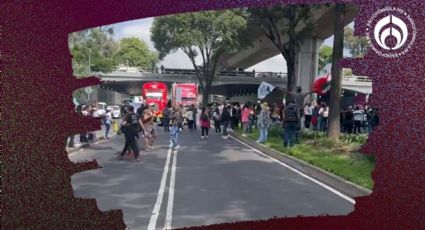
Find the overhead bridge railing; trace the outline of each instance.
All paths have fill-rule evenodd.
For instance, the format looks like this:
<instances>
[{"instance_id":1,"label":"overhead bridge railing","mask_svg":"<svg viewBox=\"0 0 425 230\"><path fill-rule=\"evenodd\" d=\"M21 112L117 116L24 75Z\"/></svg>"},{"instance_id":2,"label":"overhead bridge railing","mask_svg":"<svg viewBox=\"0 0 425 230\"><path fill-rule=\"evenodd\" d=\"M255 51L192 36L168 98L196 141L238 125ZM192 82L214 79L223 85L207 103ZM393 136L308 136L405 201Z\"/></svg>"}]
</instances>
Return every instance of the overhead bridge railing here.
<instances>
[{"instance_id":1,"label":"overhead bridge railing","mask_svg":"<svg viewBox=\"0 0 425 230\"><path fill-rule=\"evenodd\" d=\"M372 81L369 77L365 76L357 76L351 75L353 76L345 76L344 75L343 80L349 81L360 82L372 82Z\"/></svg>"},{"instance_id":2,"label":"overhead bridge railing","mask_svg":"<svg viewBox=\"0 0 425 230\"><path fill-rule=\"evenodd\" d=\"M281 73L275 72L251 72L243 71L228 70L224 71L220 71L217 76L227 76L248 77L269 77L282 78L286 78L288 74L284 73L280 72ZM160 73L165 74L176 74L191 75L195 75L196 71L192 69L165 69Z\"/></svg>"},{"instance_id":3,"label":"overhead bridge railing","mask_svg":"<svg viewBox=\"0 0 425 230\"><path fill-rule=\"evenodd\" d=\"M277 72L256 72L252 71L248 72L248 71L225 70L218 73L218 76L229 77L235 76L236 77L245 77L266 78L287 78L287 73ZM180 75L196 75L196 71L192 69L176 69L166 68L162 70L153 71L154 74L159 74ZM347 75L343 76L343 80L347 81L360 82L371 82L370 78L366 76L361 76ZM131 72L132 75L142 76L151 72ZM130 74L130 72L124 71L119 71L119 76L124 76L122 75ZM103 73L98 73L101 74Z\"/></svg>"}]
</instances>

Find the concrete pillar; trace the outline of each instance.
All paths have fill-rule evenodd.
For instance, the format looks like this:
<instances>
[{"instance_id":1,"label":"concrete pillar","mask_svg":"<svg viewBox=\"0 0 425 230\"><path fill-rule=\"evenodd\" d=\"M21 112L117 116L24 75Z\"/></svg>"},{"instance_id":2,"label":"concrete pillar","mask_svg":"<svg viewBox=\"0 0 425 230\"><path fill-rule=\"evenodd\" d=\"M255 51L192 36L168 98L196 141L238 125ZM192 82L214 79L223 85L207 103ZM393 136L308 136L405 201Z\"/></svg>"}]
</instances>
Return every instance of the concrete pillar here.
<instances>
[{"instance_id":1,"label":"concrete pillar","mask_svg":"<svg viewBox=\"0 0 425 230\"><path fill-rule=\"evenodd\" d=\"M296 56L296 64L295 71L296 78L295 83L296 81L296 86L302 86L302 92L305 93L309 92L311 90L311 86L314 80L318 73L319 50L323 40L315 38L305 38L301 46L299 52Z\"/></svg>"},{"instance_id":2,"label":"concrete pillar","mask_svg":"<svg viewBox=\"0 0 425 230\"><path fill-rule=\"evenodd\" d=\"M104 102L108 104L109 105L121 104L121 103L123 99L128 97L128 95L121 94L110 90L104 89L99 87L96 91L97 93L97 98L99 101L100 102Z\"/></svg>"}]
</instances>

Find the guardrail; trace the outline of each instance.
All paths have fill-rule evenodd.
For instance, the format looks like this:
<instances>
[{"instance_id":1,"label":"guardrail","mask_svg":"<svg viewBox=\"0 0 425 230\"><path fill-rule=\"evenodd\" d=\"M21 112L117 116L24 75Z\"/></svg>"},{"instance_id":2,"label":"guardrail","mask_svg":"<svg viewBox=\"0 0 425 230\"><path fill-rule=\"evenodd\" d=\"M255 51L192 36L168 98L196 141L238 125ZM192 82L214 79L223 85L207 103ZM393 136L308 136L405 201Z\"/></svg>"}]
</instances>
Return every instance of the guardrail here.
<instances>
[{"instance_id":1,"label":"guardrail","mask_svg":"<svg viewBox=\"0 0 425 230\"><path fill-rule=\"evenodd\" d=\"M253 72L242 71L230 70L226 70L224 71L220 71L217 76L225 76L248 77L255 77L259 78L263 77L278 78L285 78L287 77L287 73L277 72L257 72L251 71ZM166 68L162 70L158 70L158 72L155 71L152 73L163 74L188 75L196 75L196 71L193 69L176 69ZM360 82L371 82L370 78L366 76L356 76L352 75L350 76L343 76L343 80L349 81ZM140 73L143 74L143 72ZM148 73L150 72L145 72Z\"/></svg>"},{"instance_id":2,"label":"guardrail","mask_svg":"<svg viewBox=\"0 0 425 230\"><path fill-rule=\"evenodd\" d=\"M220 71L217 76L229 76L250 77L269 77L284 78L288 75L285 73L279 72L251 72L243 71L228 70L224 71ZM165 74L176 74L195 75L196 71L192 69L165 69L161 71L158 73Z\"/></svg>"},{"instance_id":3,"label":"guardrail","mask_svg":"<svg viewBox=\"0 0 425 230\"><path fill-rule=\"evenodd\" d=\"M365 76L345 76L344 75L343 80L351 81L360 82L372 82L372 81L369 77Z\"/></svg>"}]
</instances>

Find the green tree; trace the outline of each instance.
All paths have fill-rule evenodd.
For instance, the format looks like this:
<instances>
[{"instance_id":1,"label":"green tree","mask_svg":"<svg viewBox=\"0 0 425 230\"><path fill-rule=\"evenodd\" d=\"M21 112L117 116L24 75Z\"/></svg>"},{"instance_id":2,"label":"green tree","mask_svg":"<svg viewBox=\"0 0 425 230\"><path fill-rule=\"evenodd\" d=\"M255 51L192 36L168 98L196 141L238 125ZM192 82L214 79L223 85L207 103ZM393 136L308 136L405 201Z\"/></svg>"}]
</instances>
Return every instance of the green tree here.
<instances>
[{"instance_id":1,"label":"green tree","mask_svg":"<svg viewBox=\"0 0 425 230\"><path fill-rule=\"evenodd\" d=\"M158 62L158 54L150 50L149 49L147 44L143 41L135 37L129 38L124 38L120 40L119 44L119 48L115 55L115 63L129 66L140 67L147 70L148 68L149 70Z\"/></svg>"},{"instance_id":2,"label":"green tree","mask_svg":"<svg viewBox=\"0 0 425 230\"><path fill-rule=\"evenodd\" d=\"M112 27L106 28L99 27L99 28L90 29L73 33L69 37L69 44L70 52L73 56L72 63L74 74L77 77L89 76L93 72L102 72L106 73L112 71L114 67L113 57L118 48L118 44L112 38L114 31ZM85 95L84 88L74 91L74 97L79 98L83 95Z\"/></svg>"},{"instance_id":3,"label":"green tree","mask_svg":"<svg viewBox=\"0 0 425 230\"><path fill-rule=\"evenodd\" d=\"M344 30L344 47L349 50L350 54L355 58L359 58L363 57L369 47L369 44L366 37L358 37L354 36L354 31L351 27L346 27Z\"/></svg>"},{"instance_id":4,"label":"green tree","mask_svg":"<svg viewBox=\"0 0 425 230\"><path fill-rule=\"evenodd\" d=\"M286 61L288 74L287 83L287 92L293 92L295 85L295 58L305 37L312 34L314 27L314 23L311 16L312 9L320 6L308 5L296 5L292 4L290 5L279 5L268 8L253 8L249 10L251 14L251 20L259 23L265 35L281 53ZM301 26L303 26L301 30L296 30Z\"/></svg>"},{"instance_id":5,"label":"green tree","mask_svg":"<svg viewBox=\"0 0 425 230\"><path fill-rule=\"evenodd\" d=\"M325 45L323 45L320 47L319 54L319 70L321 70L328 64L332 62L332 58L333 48L329 46Z\"/></svg>"},{"instance_id":6,"label":"green tree","mask_svg":"<svg viewBox=\"0 0 425 230\"><path fill-rule=\"evenodd\" d=\"M106 73L112 71L114 66L113 57L118 47L118 46L112 37L113 33L113 28L104 28L100 27L98 28L90 29L74 33L70 35L69 40L70 51L73 56L72 62L75 76L88 76L92 71L97 72L104 72Z\"/></svg>"},{"instance_id":7,"label":"green tree","mask_svg":"<svg viewBox=\"0 0 425 230\"><path fill-rule=\"evenodd\" d=\"M242 10L226 10L222 11L206 11L195 13L180 14L155 18L151 30L151 38L154 43L155 47L159 52L159 58L162 59L168 54L176 51L180 49L188 56L195 70L203 96L202 105L208 104L208 97L210 93L212 83L217 75L218 66L221 58L227 53L232 53L237 51L248 43L243 42L244 40L242 35L245 31L247 27L247 14ZM196 58L200 55L201 59L201 63L196 63Z\"/></svg>"}]
</instances>

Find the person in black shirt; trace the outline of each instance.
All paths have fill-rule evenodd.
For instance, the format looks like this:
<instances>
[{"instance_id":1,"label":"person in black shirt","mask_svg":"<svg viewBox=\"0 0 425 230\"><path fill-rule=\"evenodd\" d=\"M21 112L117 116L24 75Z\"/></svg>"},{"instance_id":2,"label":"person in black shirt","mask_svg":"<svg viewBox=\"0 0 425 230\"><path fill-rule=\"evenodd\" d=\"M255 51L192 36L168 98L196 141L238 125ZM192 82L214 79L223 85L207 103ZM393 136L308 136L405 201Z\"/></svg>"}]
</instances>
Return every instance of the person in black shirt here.
<instances>
[{"instance_id":1,"label":"person in black shirt","mask_svg":"<svg viewBox=\"0 0 425 230\"><path fill-rule=\"evenodd\" d=\"M235 130L236 128L237 112L237 110L236 105L232 105L231 108L231 117L230 126L232 130Z\"/></svg>"},{"instance_id":2,"label":"person in black shirt","mask_svg":"<svg viewBox=\"0 0 425 230\"><path fill-rule=\"evenodd\" d=\"M146 108L144 104L141 104L141 105L137 110L136 112L139 117L141 117L143 115L144 111Z\"/></svg>"},{"instance_id":3,"label":"person in black shirt","mask_svg":"<svg viewBox=\"0 0 425 230\"><path fill-rule=\"evenodd\" d=\"M165 108L163 109L162 114L163 118L162 123L164 127L164 132L170 132L169 126L170 126L171 117L172 113L171 103L169 102Z\"/></svg>"},{"instance_id":4,"label":"person in black shirt","mask_svg":"<svg viewBox=\"0 0 425 230\"><path fill-rule=\"evenodd\" d=\"M229 104L227 107L223 107L223 110L221 116L221 122L223 125L223 138L226 139L228 138L228 134L227 130L229 123L231 120L230 112L229 112L231 108Z\"/></svg>"},{"instance_id":5,"label":"person in black shirt","mask_svg":"<svg viewBox=\"0 0 425 230\"><path fill-rule=\"evenodd\" d=\"M120 160L124 158L122 157L125 155L128 148L129 147L133 150L135 157L135 161L140 161L139 152L139 147L137 142L137 138L139 130L139 118L135 112L134 114L134 107L130 105L128 107L128 112L124 120L125 132L124 131L125 137L125 145L123 150L120 156Z\"/></svg>"},{"instance_id":6,"label":"person in black shirt","mask_svg":"<svg viewBox=\"0 0 425 230\"><path fill-rule=\"evenodd\" d=\"M353 133L354 117L353 111L351 106L349 106L347 110L343 112L345 113L344 120L344 129L348 134L352 134Z\"/></svg>"}]
</instances>

